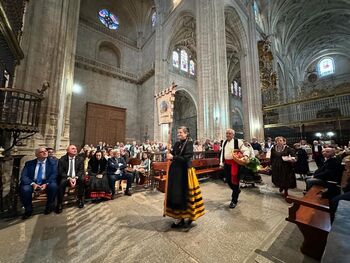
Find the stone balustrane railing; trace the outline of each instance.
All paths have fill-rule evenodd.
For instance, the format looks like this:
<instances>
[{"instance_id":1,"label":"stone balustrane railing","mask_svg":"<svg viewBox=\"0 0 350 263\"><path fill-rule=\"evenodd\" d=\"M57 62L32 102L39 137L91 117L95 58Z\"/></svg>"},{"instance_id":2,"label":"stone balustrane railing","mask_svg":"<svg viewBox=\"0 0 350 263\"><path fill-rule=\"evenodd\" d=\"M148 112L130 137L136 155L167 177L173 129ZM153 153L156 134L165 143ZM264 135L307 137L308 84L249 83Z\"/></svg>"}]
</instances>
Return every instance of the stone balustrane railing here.
<instances>
[{"instance_id":1,"label":"stone balustrane railing","mask_svg":"<svg viewBox=\"0 0 350 263\"><path fill-rule=\"evenodd\" d=\"M137 84L141 84L144 82L154 74L154 63L151 63L143 73L138 75L130 72L124 69L109 65L99 61L89 58L84 57L76 54L75 60L75 64L78 68L82 68L96 72L100 74L123 80L132 83Z\"/></svg>"}]
</instances>

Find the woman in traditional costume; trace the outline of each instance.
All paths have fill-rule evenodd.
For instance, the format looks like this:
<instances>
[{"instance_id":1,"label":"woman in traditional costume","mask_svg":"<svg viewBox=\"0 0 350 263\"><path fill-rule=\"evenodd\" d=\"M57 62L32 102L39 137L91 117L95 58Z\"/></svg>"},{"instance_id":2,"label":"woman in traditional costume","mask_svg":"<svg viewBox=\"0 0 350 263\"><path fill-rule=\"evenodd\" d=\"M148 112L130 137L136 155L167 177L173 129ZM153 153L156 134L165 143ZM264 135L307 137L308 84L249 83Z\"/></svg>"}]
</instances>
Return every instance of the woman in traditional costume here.
<instances>
[{"instance_id":1,"label":"woman in traditional costume","mask_svg":"<svg viewBox=\"0 0 350 263\"><path fill-rule=\"evenodd\" d=\"M296 177L293 168L293 164L296 160L295 158L295 154L294 150L290 147L286 145L286 140L283 136L279 136L274 139L276 143L271 149L271 158L272 178L272 183L278 187L281 194L284 190L283 196L286 197L288 196L288 189L296 188Z\"/></svg>"},{"instance_id":2,"label":"woman in traditional costume","mask_svg":"<svg viewBox=\"0 0 350 263\"><path fill-rule=\"evenodd\" d=\"M102 198L107 199L111 199L112 195L111 194L107 175L106 174L107 161L102 155L102 153L99 149L90 160L88 164L88 173L90 177L90 197L94 199Z\"/></svg>"},{"instance_id":3,"label":"woman in traditional costume","mask_svg":"<svg viewBox=\"0 0 350 263\"><path fill-rule=\"evenodd\" d=\"M188 127L181 126L176 133L179 140L175 143L171 153L167 153L167 159L172 161L169 169L168 178L167 189L165 197L165 210L163 214L179 220L170 226L174 228L186 226L185 219L188 219L187 224L188 226L205 213L203 201L195 170L192 166L193 148L193 141L189 136Z\"/></svg>"}]
</instances>

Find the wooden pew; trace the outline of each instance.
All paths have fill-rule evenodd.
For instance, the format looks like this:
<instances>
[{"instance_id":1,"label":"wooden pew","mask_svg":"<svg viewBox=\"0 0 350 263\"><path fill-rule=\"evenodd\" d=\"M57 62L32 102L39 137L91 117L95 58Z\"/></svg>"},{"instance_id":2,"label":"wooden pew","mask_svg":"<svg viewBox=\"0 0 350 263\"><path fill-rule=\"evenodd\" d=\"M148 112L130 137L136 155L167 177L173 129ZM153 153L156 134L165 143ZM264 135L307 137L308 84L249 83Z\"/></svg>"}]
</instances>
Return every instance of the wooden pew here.
<instances>
[{"instance_id":1,"label":"wooden pew","mask_svg":"<svg viewBox=\"0 0 350 263\"><path fill-rule=\"evenodd\" d=\"M197 175L217 173L223 171L223 168L219 166L219 159L217 158L208 158L206 159L196 159L192 161L192 166L196 169L196 173ZM166 183L167 175L167 162L153 162L151 171L152 170L154 181L156 182L156 186L159 191L164 192L165 192Z\"/></svg>"},{"instance_id":2,"label":"wooden pew","mask_svg":"<svg viewBox=\"0 0 350 263\"><path fill-rule=\"evenodd\" d=\"M207 158L205 159L196 159L192 161L192 165L196 170L196 174L198 175L216 173L223 172L223 167L220 167L220 160L217 158Z\"/></svg>"},{"instance_id":3,"label":"wooden pew","mask_svg":"<svg viewBox=\"0 0 350 263\"><path fill-rule=\"evenodd\" d=\"M303 235L304 239L303 243L300 249L302 253L318 260L320 260L322 256L327 240L327 236L331 229L331 225L329 205L329 200L321 197L321 192L325 190L324 187L315 185L301 198L289 196L285 199L293 204L289 209L289 216L285 219L288 221L296 224Z\"/></svg>"},{"instance_id":4,"label":"wooden pew","mask_svg":"<svg viewBox=\"0 0 350 263\"><path fill-rule=\"evenodd\" d=\"M167 162L152 162L151 167L151 173L153 177L153 179L158 190L164 193L165 191L167 175Z\"/></svg>"}]
</instances>

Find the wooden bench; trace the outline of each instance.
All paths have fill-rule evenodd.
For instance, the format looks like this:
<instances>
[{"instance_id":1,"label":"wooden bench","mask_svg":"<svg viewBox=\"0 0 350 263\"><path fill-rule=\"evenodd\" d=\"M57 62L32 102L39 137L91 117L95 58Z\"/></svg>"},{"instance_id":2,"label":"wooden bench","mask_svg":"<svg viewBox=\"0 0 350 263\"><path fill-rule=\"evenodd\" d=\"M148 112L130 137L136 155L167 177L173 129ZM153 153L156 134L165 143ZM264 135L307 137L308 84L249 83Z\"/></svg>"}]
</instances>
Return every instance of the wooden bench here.
<instances>
[{"instance_id":1,"label":"wooden bench","mask_svg":"<svg viewBox=\"0 0 350 263\"><path fill-rule=\"evenodd\" d=\"M167 175L167 171L168 167L167 166L167 162L152 162L151 167L151 172L155 185L156 188L160 191L164 193L165 191Z\"/></svg>"},{"instance_id":2,"label":"wooden bench","mask_svg":"<svg viewBox=\"0 0 350 263\"><path fill-rule=\"evenodd\" d=\"M192 165L196 170L196 175L208 174L215 173L223 172L223 167L220 167L220 160L217 158L207 158L205 159L196 159L192 161Z\"/></svg>"},{"instance_id":3,"label":"wooden bench","mask_svg":"<svg viewBox=\"0 0 350 263\"><path fill-rule=\"evenodd\" d=\"M222 172L223 168L219 166L219 159L217 158L208 158L206 159L196 159L192 161L192 165L196 170L197 177L198 175L215 173ZM154 181L156 182L156 186L159 191L164 192L165 192L166 183L167 177L167 162L153 162L151 171L153 174Z\"/></svg>"},{"instance_id":4,"label":"wooden bench","mask_svg":"<svg viewBox=\"0 0 350 263\"><path fill-rule=\"evenodd\" d=\"M303 243L300 249L302 253L318 260L320 260L322 256L327 240L327 236L331 229L331 225L329 205L329 200L321 197L321 192L325 190L324 187L315 185L307 192L303 198L289 196L285 199L293 204L289 209L289 216L285 219L288 221L296 224L303 235L304 239Z\"/></svg>"}]
</instances>

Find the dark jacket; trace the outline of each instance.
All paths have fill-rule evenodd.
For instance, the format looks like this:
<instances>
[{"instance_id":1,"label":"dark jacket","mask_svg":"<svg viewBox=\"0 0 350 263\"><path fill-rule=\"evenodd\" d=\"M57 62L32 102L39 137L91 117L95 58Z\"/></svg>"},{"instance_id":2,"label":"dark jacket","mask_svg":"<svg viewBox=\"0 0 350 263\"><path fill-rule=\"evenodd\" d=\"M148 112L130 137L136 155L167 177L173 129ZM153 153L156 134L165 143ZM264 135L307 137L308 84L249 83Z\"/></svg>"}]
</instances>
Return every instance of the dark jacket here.
<instances>
[{"instance_id":1,"label":"dark jacket","mask_svg":"<svg viewBox=\"0 0 350 263\"><path fill-rule=\"evenodd\" d=\"M21 174L21 185L29 185L33 183L34 182L35 170L37 163L37 159L35 159L26 162ZM57 161L51 158L47 158L46 161L45 171L46 183L48 184L52 182L55 182L57 177Z\"/></svg>"},{"instance_id":2,"label":"dark jacket","mask_svg":"<svg viewBox=\"0 0 350 263\"><path fill-rule=\"evenodd\" d=\"M97 174L101 174L105 175L106 174L107 164L107 160L104 158L103 157L99 160L97 160L95 156L89 160L88 167L88 174L91 176L96 176Z\"/></svg>"},{"instance_id":3,"label":"dark jacket","mask_svg":"<svg viewBox=\"0 0 350 263\"><path fill-rule=\"evenodd\" d=\"M67 176L69 168L69 159L68 154L66 154L59 159L58 164L58 175L57 179L58 183L60 183L62 179L63 180L67 179L68 176ZM84 175L84 160L78 156L76 156L75 159L75 176L82 180Z\"/></svg>"},{"instance_id":4,"label":"dark jacket","mask_svg":"<svg viewBox=\"0 0 350 263\"><path fill-rule=\"evenodd\" d=\"M107 175L110 175L115 173L118 169L119 168L122 174L124 171L124 170L127 166L127 165L123 157L120 157L118 158L113 157L108 159L107 170Z\"/></svg>"},{"instance_id":5,"label":"dark jacket","mask_svg":"<svg viewBox=\"0 0 350 263\"><path fill-rule=\"evenodd\" d=\"M342 175L343 168L339 162L337 162L336 158L330 158L324 162L323 166L318 169L314 172L314 178L321 179L325 181L332 181L336 182L340 184Z\"/></svg>"}]
</instances>

